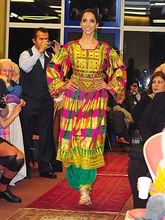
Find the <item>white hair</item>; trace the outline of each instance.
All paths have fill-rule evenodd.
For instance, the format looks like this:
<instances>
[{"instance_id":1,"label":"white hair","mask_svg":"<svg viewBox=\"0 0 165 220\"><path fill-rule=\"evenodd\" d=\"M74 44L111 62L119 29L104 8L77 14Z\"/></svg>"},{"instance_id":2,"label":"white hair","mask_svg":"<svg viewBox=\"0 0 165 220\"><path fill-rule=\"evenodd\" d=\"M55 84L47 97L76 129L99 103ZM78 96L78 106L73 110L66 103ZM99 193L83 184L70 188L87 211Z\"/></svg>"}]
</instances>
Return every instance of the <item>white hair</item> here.
<instances>
[{"instance_id":1,"label":"white hair","mask_svg":"<svg viewBox=\"0 0 165 220\"><path fill-rule=\"evenodd\" d=\"M6 62L10 63L14 71L14 66L12 60L10 59L0 59L0 67L4 64L2 63L6 63Z\"/></svg>"}]
</instances>

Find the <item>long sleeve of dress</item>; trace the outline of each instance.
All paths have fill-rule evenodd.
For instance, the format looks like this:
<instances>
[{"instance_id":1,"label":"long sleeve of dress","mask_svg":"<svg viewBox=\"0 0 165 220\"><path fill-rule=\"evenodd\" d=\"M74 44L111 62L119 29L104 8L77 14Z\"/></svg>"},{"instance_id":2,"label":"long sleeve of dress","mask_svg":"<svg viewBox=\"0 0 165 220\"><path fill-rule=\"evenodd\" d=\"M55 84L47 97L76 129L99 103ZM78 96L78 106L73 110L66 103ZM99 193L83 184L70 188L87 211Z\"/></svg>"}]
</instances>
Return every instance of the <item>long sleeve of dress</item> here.
<instances>
[{"instance_id":1,"label":"long sleeve of dress","mask_svg":"<svg viewBox=\"0 0 165 220\"><path fill-rule=\"evenodd\" d=\"M124 101L125 97L125 91L126 93L125 87L127 78L126 77L126 69L125 65L122 61L119 56L113 48L111 49L107 49L110 50L109 55L109 63L110 65L108 69L107 70L108 80L108 84L109 84L111 88L110 91L113 96L117 102L117 103L121 103Z\"/></svg>"},{"instance_id":2,"label":"long sleeve of dress","mask_svg":"<svg viewBox=\"0 0 165 220\"><path fill-rule=\"evenodd\" d=\"M69 70L70 63L68 55L68 53L65 48L62 48L56 53L48 65L46 73L47 74L47 78L48 86L50 94L51 95L53 99L61 96L63 92L61 88L65 83L64 82L64 77L67 73Z\"/></svg>"}]
</instances>

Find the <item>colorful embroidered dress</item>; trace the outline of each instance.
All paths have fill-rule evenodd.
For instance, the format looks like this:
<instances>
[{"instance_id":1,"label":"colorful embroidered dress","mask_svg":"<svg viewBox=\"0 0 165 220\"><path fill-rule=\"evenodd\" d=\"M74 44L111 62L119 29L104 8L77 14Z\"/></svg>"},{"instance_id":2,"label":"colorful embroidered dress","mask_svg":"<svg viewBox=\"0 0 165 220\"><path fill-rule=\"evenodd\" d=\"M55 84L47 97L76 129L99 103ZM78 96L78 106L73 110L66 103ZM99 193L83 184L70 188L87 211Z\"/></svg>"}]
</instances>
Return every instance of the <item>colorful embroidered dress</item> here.
<instances>
[{"instance_id":1,"label":"colorful embroidered dress","mask_svg":"<svg viewBox=\"0 0 165 220\"><path fill-rule=\"evenodd\" d=\"M125 66L113 48L112 50L107 43L99 42L95 49L82 49L78 39L68 43L56 53L49 64L47 70L47 78L49 91L52 97L52 98L59 97L63 92L61 88L65 83L64 78L71 69L72 71L72 75L70 80L80 88L76 91L68 90L64 91L62 105L62 112L60 126L59 144L58 145L57 160L62 161L65 166L68 167L73 164L77 167L81 167L84 169L95 169L105 165L103 155L106 130L106 111L108 95L106 89L98 90L95 89L95 82L99 82L104 80L104 74L106 73L108 77L108 82L111 87L110 91L118 103L121 103L124 99L126 77Z\"/></svg>"}]
</instances>

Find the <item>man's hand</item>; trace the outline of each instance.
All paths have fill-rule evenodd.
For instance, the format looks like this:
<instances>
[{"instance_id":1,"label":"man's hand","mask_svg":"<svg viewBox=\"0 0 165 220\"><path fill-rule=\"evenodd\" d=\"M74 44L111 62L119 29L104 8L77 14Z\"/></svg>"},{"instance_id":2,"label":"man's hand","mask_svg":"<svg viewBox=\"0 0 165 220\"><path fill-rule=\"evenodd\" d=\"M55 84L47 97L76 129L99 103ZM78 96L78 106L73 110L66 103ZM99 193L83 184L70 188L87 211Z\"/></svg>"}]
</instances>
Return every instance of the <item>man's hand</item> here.
<instances>
[{"instance_id":1,"label":"man's hand","mask_svg":"<svg viewBox=\"0 0 165 220\"><path fill-rule=\"evenodd\" d=\"M8 81L8 77L6 75L0 74L0 79L1 79L6 83Z\"/></svg>"},{"instance_id":2,"label":"man's hand","mask_svg":"<svg viewBox=\"0 0 165 220\"><path fill-rule=\"evenodd\" d=\"M54 42L54 46L51 46L51 47L53 50L55 54L61 47L61 46L58 42L54 40L55 44Z\"/></svg>"},{"instance_id":3,"label":"man's hand","mask_svg":"<svg viewBox=\"0 0 165 220\"><path fill-rule=\"evenodd\" d=\"M107 105L106 111L109 112L111 111L111 108L108 106Z\"/></svg>"},{"instance_id":4,"label":"man's hand","mask_svg":"<svg viewBox=\"0 0 165 220\"><path fill-rule=\"evenodd\" d=\"M43 40L45 41L41 42L40 46L38 50L38 52L42 54L43 53L47 50L46 49L50 48L49 47L48 41L47 40Z\"/></svg>"}]
</instances>

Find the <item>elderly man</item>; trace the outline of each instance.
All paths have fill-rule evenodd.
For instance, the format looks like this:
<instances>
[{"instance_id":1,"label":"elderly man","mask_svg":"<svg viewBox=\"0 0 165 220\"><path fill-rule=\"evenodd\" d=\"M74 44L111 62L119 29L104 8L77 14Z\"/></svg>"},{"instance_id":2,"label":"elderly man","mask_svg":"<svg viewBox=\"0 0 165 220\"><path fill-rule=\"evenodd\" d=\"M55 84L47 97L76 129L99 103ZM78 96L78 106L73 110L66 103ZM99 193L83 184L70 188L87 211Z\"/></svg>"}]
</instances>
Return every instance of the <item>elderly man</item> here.
<instances>
[{"instance_id":1,"label":"elderly man","mask_svg":"<svg viewBox=\"0 0 165 220\"><path fill-rule=\"evenodd\" d=\"M1 59L0 62L0 79L2 79L3 80L5 84L9 94L11 94L15 95L19 98L21 98L22 94L22 90L21 86L17 84L17 83L12 80L13 73L14 71L14 67L12 61L9 59Z\"/></svg>"}]
</instances>

